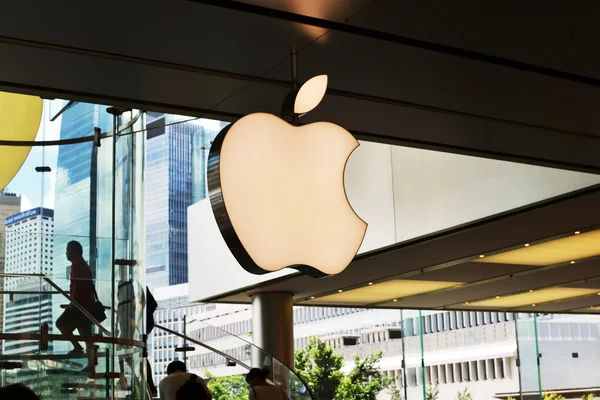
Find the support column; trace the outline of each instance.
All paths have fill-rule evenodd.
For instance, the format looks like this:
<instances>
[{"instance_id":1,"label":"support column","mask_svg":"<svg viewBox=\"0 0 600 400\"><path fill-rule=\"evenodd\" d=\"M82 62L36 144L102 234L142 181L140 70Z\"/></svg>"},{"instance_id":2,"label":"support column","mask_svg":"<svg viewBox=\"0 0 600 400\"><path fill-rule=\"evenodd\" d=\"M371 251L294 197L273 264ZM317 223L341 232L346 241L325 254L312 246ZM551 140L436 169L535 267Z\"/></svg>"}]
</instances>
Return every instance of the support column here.
<instances>
[{"instance_id":1,"label":"support column","mask_svg":"<svg viewBox=\"0 0 600 400\"><path fill-rule=\"evenodd\" d=\"M253 331L253 340L254 344L281 361L293 370L294 362L293 321L293 297L292 293L276 292L273 293L261 293L254 295L252 299ZM272 370L272 366L270 360L265 360L264 356L254 348L252 358L252 366L261 368L265 367Z\"/></svg>"}]
</instances>

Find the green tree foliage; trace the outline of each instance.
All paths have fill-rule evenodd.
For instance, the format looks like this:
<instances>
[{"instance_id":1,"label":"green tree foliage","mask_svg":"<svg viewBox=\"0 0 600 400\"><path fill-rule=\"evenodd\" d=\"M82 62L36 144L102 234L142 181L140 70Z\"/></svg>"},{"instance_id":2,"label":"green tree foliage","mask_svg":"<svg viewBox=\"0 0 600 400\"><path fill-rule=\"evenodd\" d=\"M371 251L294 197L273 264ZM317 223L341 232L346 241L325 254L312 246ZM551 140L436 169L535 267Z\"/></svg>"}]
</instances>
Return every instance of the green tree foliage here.
<instances>
[{"instance_id":1,"label":"green tree foliage","mask_svg":"<svg viewBox=\"0 0 600 400\"><path fill-rule=\"evenodd\" d=\"M546 393L543 393L543 400L565 400L567 399L563 396L562 395L550 392Z\"/></svg>"},{"instance_id":2,"label":"green tree foliage","mask_svg":"<svg viewBox=\"0 0 600 400\"><path fill-rule=\"evenodd\" d=\"M295 362L296 372L308 385L317 400L375 400L378 393L389 386L392 390L393 400L403 400L399 389L394 390L391 386L392 380L383 376L379 364L383 353L369 356L362 361L359 357L355 357L355 366L347 377L342 374L341 369L345 363L343 357L334 353L332 348L317 338L311 338L305 349L298 349L295 354Z\"/></svg>"},{"instance_id":3,"label":"green tree foliage","mask_svg":"<svg viewBox=\"0 0 600 400\"><path fill-rule=\"evenodd\" d=\"M397 385L392 385L389 387L390 391L390 399L393 400L404 400L403 393L402 389L396 386Z\"/></svg>"},{"instance_id":4,"label":"green tree foliage","mask_svg":"<svg viewBox=\"0 0 600 400\"><path fill-rule=\"evenodd\" d=\"M243 376L212 377L210 374L206 374L207 378L211 378L207 384L212 396L213 400L248 400L249 388Z\"/></svg>"},{"instance_id":5,"label":"green tree foliage","mask_svg":"<svg viewBox=\"0 0 600 400\"><path fill-rule=\"evenodd\" d=\"M332 348L328 346L321 340L317 338L311 338L308 343L305 349L298 349L295 354L295 366L296 372L304 381L312 391L317 400L330 400L335 397L337 389L343 378L342 372L340 371L344 363L343 357L334 353Z\"/></svg>"},{"instance_id":6,"label":"green tree foliage","mask_svg":"<svg viewBox=\"0 0 600 400\"><path fill-rule=\"evenodd\" d=\"M430 386L426 389L426 400L437 400L439 396L439 383L437 380L435 384L436 385Z\"/></svg>"},{"instance_id":7,"label":"green tree foliage","mask_svg":"<svg viewBox=\"0 0 600 400\"><path fill-rule=\"evenodd\" d=\"M592 394L582 395L582 400L595 400L595 396Z\"/></svg>"},{"instance_id":8,"label":"green tree foliage","mask_svg":"<svg viewBox=\"0 0 600 400\"><path fill-rule=\"evenodd\" d=\"M469 393L468 388L464 388L464 390L462 391L458 391L457 394L456 400L473 400L472 395Z\"/></svg>"},{"instance_id":9,"label":"green tree foliage","mask_svg":"<svg viewBox=\"0 0 600 400\"><path fill-rule=\"evenodd\" d=\"M379 363L384 353L380 352L376 354L368 356L362 361L357 355L354 360L355 365L350 374L343 379L337 390L335 400L375 400L378 394L392 383L391 379L384 377L379 367Z\"/></svg>"}]
</instances>

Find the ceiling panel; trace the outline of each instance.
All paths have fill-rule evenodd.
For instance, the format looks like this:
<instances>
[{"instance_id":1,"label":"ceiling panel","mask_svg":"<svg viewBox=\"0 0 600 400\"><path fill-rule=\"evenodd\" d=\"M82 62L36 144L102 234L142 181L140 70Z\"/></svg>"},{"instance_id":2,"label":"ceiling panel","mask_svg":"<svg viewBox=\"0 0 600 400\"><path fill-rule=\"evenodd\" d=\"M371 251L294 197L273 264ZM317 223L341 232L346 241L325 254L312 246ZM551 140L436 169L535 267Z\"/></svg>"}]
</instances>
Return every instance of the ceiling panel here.
<instances>
[{"instance_id":1,"label":"ceiling panel","mask_svg":"<svg viewBox=\"0 0 600 400\"><path fill-rule=\"evenodd\" d=\"M447 282L433 281L411 280L393 280L382 283L370 285L360 288L350 290L319 298L317 302L324 302L334 304L342 304L347 303L352 304L359 303L368 304L380 302L387 300L397 299L403 297L441 289L454 286L461 284L461 282Z\"/></svg>"},{"instance_id":2,"label":"ceiling panel","mask_svg":"<svg viewBox=\"0 0 600 400\"><path fill-rule=\"evenodd\" d=\"M490 279L474 285L467 285L463 288L437 293L432 293L425 296L404 299L400 299L396 305L408 308L416 308L423 307L427 308L450 307L470 301L485 299L497 295L504 296L529 290L569 283L569 287L582 288L590 288L600 284L594 280L600 277L600 260L596 259L574 265L567 265L554 268L526 267L520 271L509 272L494 279ZM591 279L587 287L582 284L570 284L576 280ZM497 264L469 263L473 265L488 266L493 270Z\"/></svg>"},{"instance_id":3,"label":"ceiling panel","mask_svg":"<svg viewBox=\"0 0 600 400\"><path fill-rule=\"evenodd\" d=\"M544 8L535 3L531 3L514 0L499 2L483 2L476 0L464 0L460 2L436 2L434 7L431 3L418 1L406 2L399 2L395 0L378 0L376 4L355 17L353 24L392 33L471 50L493 55L600 78L600 59L589 56L588 49L596 47L600 39L600 27L597 23L597 17L600 13L600 3L594 0L577 1L577 7L564 7L564 3L557 1L544 2Z\"/></svg>"},{"instance_id":4,"label":"ceiling panel","mask_svg":"<svg viewBox=\"0 0 600 400\"><path fill-rule=\"evenodd\" d=\"M468 307L481 308L508 309L552 301L577 297L597 293L600 289L600 283L596 289L585 289L558 287L531 291L526 293L504 296L498 296L489 299L465 303Z\"/></svg>"},{"instance_id":5,"label":"ceiling panel","mask_svg":"<svg viewBox=\"0 0 600 400\"><path fill-rule=\"evenodd\" d=\"M497 263L516 264L538 266L545 266L569 262L574 263L579 260L600 255L600 230L595 230L590 232L580 233L580 231L576 231L566 237L537 244L532 244L526 243L521 248L507 252L503 252L481 258L475 261L482 263Z\"/></svg>"}]
</instances>

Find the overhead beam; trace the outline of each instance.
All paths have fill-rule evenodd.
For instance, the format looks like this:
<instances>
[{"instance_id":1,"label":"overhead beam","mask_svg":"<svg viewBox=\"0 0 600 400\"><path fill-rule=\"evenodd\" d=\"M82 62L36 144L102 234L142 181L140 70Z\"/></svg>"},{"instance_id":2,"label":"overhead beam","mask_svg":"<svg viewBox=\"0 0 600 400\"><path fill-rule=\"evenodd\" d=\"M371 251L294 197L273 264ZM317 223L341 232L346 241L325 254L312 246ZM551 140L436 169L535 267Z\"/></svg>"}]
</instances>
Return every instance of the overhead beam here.
<instances>
[{"instance_id":1,"label":"overhead beam","mask_svg":"<svg viewBox=\"0 0 600 400\"><path fill-rule=\"evenodd\" d=\"M600 87L600 79L593 78L541 66L459 48L385 32L305 15L297 14L286 11L229 0L187 0L193 2L262 16L345 33L393 43L400 45L421 49L479 62L496 65L516 70L597 87Z\"/></svg>"}]
</instances>

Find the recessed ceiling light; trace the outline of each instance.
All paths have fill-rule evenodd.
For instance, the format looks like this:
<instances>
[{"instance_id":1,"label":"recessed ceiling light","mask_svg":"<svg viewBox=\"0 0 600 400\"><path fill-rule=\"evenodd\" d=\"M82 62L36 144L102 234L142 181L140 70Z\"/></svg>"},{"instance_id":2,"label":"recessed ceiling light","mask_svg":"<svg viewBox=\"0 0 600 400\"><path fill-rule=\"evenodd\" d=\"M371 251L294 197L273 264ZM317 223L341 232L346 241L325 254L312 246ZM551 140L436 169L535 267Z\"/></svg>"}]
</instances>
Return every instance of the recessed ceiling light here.
<instances>
[{"instance_id":1,"label":"recessed ceiling light","mask_svg":"<svg viewBox=\"0 0 600 400\"><path fill-rule=\"evenodd\" d=\"M590 306L590 309L594 309L594 306Z\"/></svg>"},{"instance_id":2,"label":"recessed ceiling light","mask_svg":"<svg viewBox=\"0 0 600 400\"><path fill-rule=\"evenodd\" d=\"M525 247L529 247L530 245L531 244L527 243L523 246Z\"/></svg>"},{"instance_id":3,"label":"recessed ceiling light","mask_svg":"<svg viewBox=\"0 0 600 400\"><path fill-rule=\"evenodd\" d=\"M369 286L373 285L373 282L369 282L368 285L371 285Z\"/></svg>"},{"instance_id":4,"label":"recessed ceiling light","mask_svg":"<svg viewBox=\"0 0 600 400\"><path fill-rule=\"evenodd\" d=\"M536 305L537 304L532 304L532 307L535 307Z\"/></svg>"},{"instance_id":5,"label":"recessed ceiling light","mask_svg":"<svg viewBox=\"0 0 600 400\"><path fill-rule=\"evenodd\" d=\"M339 291L338 289L338 293L342 293L343 291L341 288Z\"/></svg>"},{"instance_id":6,"label":"recessed ceiling light","mask_svg":"<svg viewBox=\"0 0 600 400\"><path fill-rule=\"evenodd\" d=\"M465 305L468 305L469 304L468 300L466 303L465 301Z\"/></svg>"},{"instance_id":7,"label":"recessed ceiling light","mask_svg":"<svg viewBox=\"0 0 600 400\"><path fill-rule=\"evenodd\" d=\"M393 299L393 302L397 302L398 300L397 299Z\"/></svg>"},{"instance_id":8,"label":"recessed ceiling light","mask_svg":"<svg viewBox=\"0 0 600 400\"><path fill-rule=\"evenodd\" d=\"M574 234L577 235L581 233L580 231L575 231Z\"/></svg>"},{"instance_id":9,"label":"recessed ceiling light","mask_svg":"<svg viewBox=\"0 0 600 400\"><path fill-rule=\"evenodd\" d=\"M570 264L575 264L575 261L571 261Z\"/></svg>"},{"instance_id":10,"label":"recessed ceiling light","mask_svg":"<svg viewBox=\"0 0 600 400\"><path fill-rule=\"evenodd\" d=\"M596 294L600 296L600 292L598 293Z\"/></svg>"},{"instance_id":11,"label":"recessed ceiling light","mask_svg":"<svg viewBox=\"0 0 600 400\"><path fill-rule=\"evenodd\" d=\"M486 256L482 254L483 255L479 255L479 258L483 258Z\"/></svg>"},{"instance_id":12,"label":"recessed ceiling light","mask_svg":"<svg viewBox=\"0 0 600 400\"><path fill-rule=\"evenodd\" d=\"M496 299L499 299L500 297L501 296L496 296Z\"/></svg>"},{"instance_id":13,"label":"recessed ceiling light","mask_svg":"<svg viewBox=\"0 0 600 400\"><path fill-rule=\"evenodd\" d=\"M530 292L531 293L535 290L532 289L528 291Z\"/></svg>"},{"instance_id":14,"label":"recessed ceiling light","mask_svg":"<svg viewBox=\"0 0 600 400\"><path fill-rule=\"evenodd\" d=\"M315 297L313 296L311 296L310 299L315 299Z\"/></svg>"}]
</instances>

